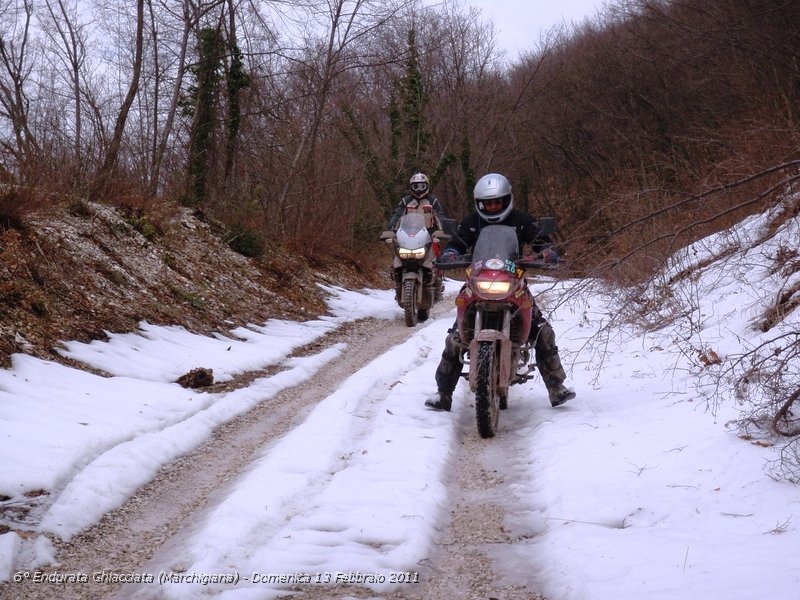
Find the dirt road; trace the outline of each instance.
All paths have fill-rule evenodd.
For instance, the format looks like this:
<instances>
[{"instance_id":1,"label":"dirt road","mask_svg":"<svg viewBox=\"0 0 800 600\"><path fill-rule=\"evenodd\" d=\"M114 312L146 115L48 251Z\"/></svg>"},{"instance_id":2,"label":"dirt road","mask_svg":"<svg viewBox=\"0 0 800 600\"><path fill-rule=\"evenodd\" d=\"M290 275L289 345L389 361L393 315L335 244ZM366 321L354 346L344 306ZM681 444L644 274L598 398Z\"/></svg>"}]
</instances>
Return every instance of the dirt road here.
<instances>
[{"instance_id":1,"label":"dirt road","mask_svg":"<svg viewBox=\"0 0 800 600\"><path fill-rule=\"evenodd\" d=\"M65 543L57 541L55 563L42 571L56 581L59 574L108 572L116 574L154 572L170 562L171 549L180 547L183 536L224 493L226 486L254 460L260 450L299 424L311 408L335 390L342 381L373 358L405 340L412 332L400 322L368 319L350 323L296 354L317 352L332 344L347 342L349 348L336 364L299 386L286 391L259 405L256 409L218 429L204 445L168 465L121 508L105 516L100 523ZM469 411L463 411L459 425L459 447L449 481L451 516L427 558L419 564L419 581L381 598L396 600L408 598L429 600L459 598L525 600L541 598L518 577L509 579L492 555L492 549L514 544L503 527L507 509L500 500L511 475L486 467L485 453L498 452L506 442L500 437L488 442L479 438ZM159 598L157 588L142 588L130 583L103 582L59 583L12 583L0 586L0 599L78 599L82 600L146 598ZM312 599L351 598L376 598L375 592L365 587L348 585L299 588L297 597ZM263 373L254 373L229 383L225 387L242 387ZM437 306L432 317L443 316L453 305L445 302Z\"/></svg>"}]
</instances>

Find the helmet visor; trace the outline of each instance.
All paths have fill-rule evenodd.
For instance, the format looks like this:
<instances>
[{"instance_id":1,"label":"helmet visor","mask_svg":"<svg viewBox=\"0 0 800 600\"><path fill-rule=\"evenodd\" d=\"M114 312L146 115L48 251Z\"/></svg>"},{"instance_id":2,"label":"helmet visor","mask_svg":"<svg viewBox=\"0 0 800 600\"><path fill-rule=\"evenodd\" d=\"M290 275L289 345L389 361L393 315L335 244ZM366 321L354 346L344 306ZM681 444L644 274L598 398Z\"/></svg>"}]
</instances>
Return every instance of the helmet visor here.
<instances>
[{"instance_id":1,"label":"helmet visor","mask_svg":"<svg viewBox=\"0 0 800 600\"><path fill-rule=\"evenodd\" d=\"M503 198L494 198L496 199L483 200L484 210L487 214L496 214L502 211L503 207Z\"/></svg>"},{"instance_id":2,"label":"helmet visor","mask_svg":"<svg viewBox=\"0 0 800 600\"><path fill-rule=\"evenodd\" d=\"M411 184L411 190L414 192L423 192L427 190L428 188L428 184L424 182L414 182L412 183Z\"/></svg>"},{"instance_id":3,"label":"helmet visor","mask_svg":"<svg viewBox=\"0 0 800 600\"><path fill-rule=\"evenodd\" d=\"M509 204L511 197L509 194L504 196L495 198L482 199L478 200L481 210L487 215L493 215L501 213Z\"/></svg>"}]
</instances>

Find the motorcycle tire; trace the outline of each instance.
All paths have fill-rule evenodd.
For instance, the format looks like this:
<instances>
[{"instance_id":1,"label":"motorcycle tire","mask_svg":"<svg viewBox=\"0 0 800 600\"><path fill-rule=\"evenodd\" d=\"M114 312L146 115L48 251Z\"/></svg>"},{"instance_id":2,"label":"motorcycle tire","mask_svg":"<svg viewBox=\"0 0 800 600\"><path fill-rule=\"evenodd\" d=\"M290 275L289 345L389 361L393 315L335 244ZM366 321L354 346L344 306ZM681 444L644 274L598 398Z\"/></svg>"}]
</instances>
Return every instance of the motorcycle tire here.
<instances>
[{"instance_id":1,"label":"motorcycle tire","mask_svg":"<svg viewBox=\"0 0 800 600\"><path fill-rule=\"evenodd\" d=\"M418 321L418 316L416 286L417 282L411 278L403 282L402 296L401 298L405 316L405 322L408 327L414 327Z\"/></svg>"},{"instance_id":2,"label":"motorcycle tire","mask_svg":"<svg viewBox=\"0 0 800 600\"><path fill-rule=\"evenodd\" d=\"M478 346L476 366L477 370L475 397L476 416L478 432L483 439L495 436L497 428L499 415L499 394L497 388L497 367L496 344L492 342L479 342Z\"/></svg>"}]
</instances>

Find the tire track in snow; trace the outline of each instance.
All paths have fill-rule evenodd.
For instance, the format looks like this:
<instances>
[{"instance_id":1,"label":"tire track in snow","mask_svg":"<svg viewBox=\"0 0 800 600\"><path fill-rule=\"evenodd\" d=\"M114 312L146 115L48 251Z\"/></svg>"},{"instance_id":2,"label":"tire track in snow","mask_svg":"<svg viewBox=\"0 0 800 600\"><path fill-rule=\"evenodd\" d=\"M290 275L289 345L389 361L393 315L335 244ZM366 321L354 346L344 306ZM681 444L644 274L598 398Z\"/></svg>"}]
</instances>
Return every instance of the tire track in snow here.
<instances>
[{"instance_id":1,"label":"tire track in snow","mask_svg":"<svg viewBox=\"0 0 800 600\"><path fill-rule=\"evenodd\" d=\"M195 450L178 458L159 471L153 480L139 489L124 506L107 514L98 524L75 536L69 542L53 539L57 554L53 566L42 568L43 572L91 572L102 569L124 572L140 571L170 539L192 523L219 499L221 491L256 458L263 448L298 425L315 405L330 394L342 381L367 362L366 357L379 355L408 338L412 332L399 321L365 319L347 325L313 344L313 353L345 341L352 350L345 352L339 360L302 385L284 391L245 414L216 429L208 440ZM98 599L108 597L119 590L119 586L92 583L71 585L24 584L0 586L0 600ZM132 588L122 588L123 593Z\"/></svg>"}]
</instances>

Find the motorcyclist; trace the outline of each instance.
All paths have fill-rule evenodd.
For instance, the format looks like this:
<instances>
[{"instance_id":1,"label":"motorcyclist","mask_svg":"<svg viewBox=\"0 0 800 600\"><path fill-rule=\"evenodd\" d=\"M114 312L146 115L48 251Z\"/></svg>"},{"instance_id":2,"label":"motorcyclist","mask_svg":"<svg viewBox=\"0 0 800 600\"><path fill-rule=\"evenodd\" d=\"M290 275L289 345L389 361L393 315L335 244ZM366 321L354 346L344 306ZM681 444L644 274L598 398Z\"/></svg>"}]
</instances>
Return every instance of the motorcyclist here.
<instances>
[{"instance_id":1,"label":"motorcyclist","mask_svg":"<svg viewBox=\"0 0 800 600\"><path fill-rule=\"evenodd\" d=\"M540 253L545 260L555 262L559 258L550 236L539 236L538 224L531 215L513 208L513 196L510 182L502 174L492 173L480 178L474 188L474 202L476 210L465 217L458 226L457 233L447 245L439 260L443 262L453 261L473 247L478 238L481 228L494 223L515 227L520 247L527 243L535 253ZM575 392L564 386L566 375L560 360L554 331L534 301L529 339L534 343L536 364L547 389L551 406L556 407L575 397ZM448 332L443 353L435 375L438 392L424 402L431 409L450 411L452 403L452 395L462 371L461 355L466 349L459 338L458 329L455 324Z\"/></svg>"},{"instance_id":2,"label":"motorcyclist","mask_svg":"<svg viewBox=\"0 0 800 600\"><path fill-rule=\"evenodd\" d=\"M443 222L447 218L440 200L430 192L430 181L426 174L417 171L410 179L410 194L402 198L391 216L387 226L389 230L395 231L402 216L410 212L421 212L425 216L428 232L432 236L434 231L443 229ZM442 296L442 273L436 270L435 298L437 302ZM402 272L392 271L392 277L395 283L396 295L399 299L402 282ZM439 257L441 250L438 241L434 241L432 246L435 257Z\"/></svg>"},{"instance_id":3,"label":"motorcyclist","mask_svg":"<svg viewBox=\"0 0 800 600\"><path fill-rule=\"evenodd\" d=\"M426 224L431 232L436 229L441 229L442 223L446 216L441 202L430 191L430 182L428 176L421 172L416 172L410 179L410 194L401 199L390 219L388 225L388 229L395 230L402 216L411 211L420 211L426 213Z\"/></svg>"}]
</instances>

